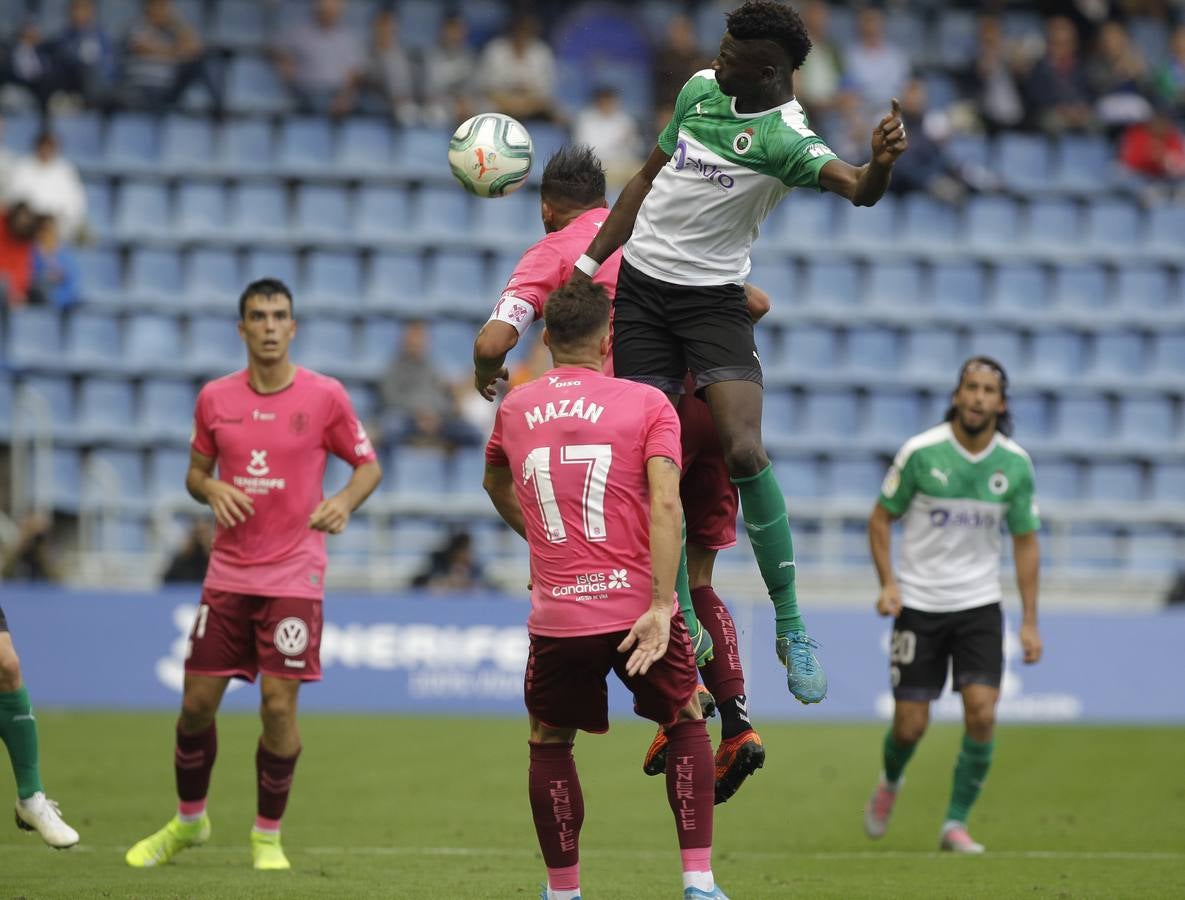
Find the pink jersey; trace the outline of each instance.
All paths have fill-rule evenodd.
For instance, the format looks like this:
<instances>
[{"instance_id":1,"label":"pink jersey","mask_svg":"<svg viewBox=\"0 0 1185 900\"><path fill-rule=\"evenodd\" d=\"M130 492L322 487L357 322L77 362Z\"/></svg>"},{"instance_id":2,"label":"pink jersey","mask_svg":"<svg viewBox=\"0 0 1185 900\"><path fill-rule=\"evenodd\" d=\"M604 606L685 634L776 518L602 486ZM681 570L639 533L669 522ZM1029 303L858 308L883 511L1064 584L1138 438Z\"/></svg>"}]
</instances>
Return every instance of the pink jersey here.
<instances>
[{"instance_id":1,"label":"pink jersey","mask_svg":"<svg viewBox=\"0 0 1185 900\"><path fill-rule=\"evenodd\" d=\"M323 597L326 562L325 533L309 529L308 519L323 498L322 487L328 452L356 467L377 458L343 386L336 380L299 367L291 385L275 394L260 394L250 386L246 369L205 384L196 402L193 450L217 460L217 477L252 496L255 514L229 530L218 525L205 582L206 587L237 593L276 597Z\"/></svg>"},{"instance_id":2,"label":"pink jersey","mask_svg":"<svg viewBox=\"0 0 1185 900\"><path fill-rule=\"evenodd\" d=\"M491 320L506 322L523 334L538 319L542 319L544 305L551 293L566 283L574 270L575 261L585 252L609 214L609 208L594 208L579 215L563 228L548 234L533 245L520 259L491 316ZM619 272L621 253L618 249L605 260L593 280L605 287L611 300L614 296ZM605 371L612 373L611 357L605 362Z\"/></svg>"},{"instance_id":3,"label":"pink jersey","mask_svg":"<svg viewBox=\"0 0 1185 900\"><path fill-rule=\"evenodd\" d=\"M645 464L652 457L681 458L680 427L675 410L660 391L647 385L613 378L581 367L559 367L509 393L499 407L485 460L492 466L509 466L526 523L533 583L530 633L558 637L599 634L629 629L651 602L651 563L649 545L649 486Z\"/></svg>"}]
</instances>

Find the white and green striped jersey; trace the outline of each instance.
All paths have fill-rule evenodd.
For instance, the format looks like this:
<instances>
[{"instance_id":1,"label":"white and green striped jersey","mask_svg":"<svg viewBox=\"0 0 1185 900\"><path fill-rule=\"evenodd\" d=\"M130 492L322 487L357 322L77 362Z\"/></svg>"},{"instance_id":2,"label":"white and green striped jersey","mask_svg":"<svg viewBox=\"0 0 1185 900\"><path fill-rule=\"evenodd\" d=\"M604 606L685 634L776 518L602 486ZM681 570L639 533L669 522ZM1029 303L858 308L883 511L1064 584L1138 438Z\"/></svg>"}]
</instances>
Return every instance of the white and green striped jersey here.
<instances>
[{"instance_id":1,"label":"white and green striped jersey","mask_svg":"<svg viewBox=\"0 0 1185 900\"><path fill-rule=\"evenodd\" d=\"M1029 533L1041 527L1034 495L1034 474L1029 456L1017 443L998 433L984 450L974 456L959 444L949 423L925 431L907 441L898 453L883 482L879 503L894 516L903 516L904 531L898 576L903 606L929 612L953 612L998 602L1001 598L999 567L1003 524L1014 536Z\"/></svg>"},{"instance_id":2,"label":"white and green striped jersey","mask_svg":"<svg viewBox=\"0 0 1185 900\"><path fill-rule=\"evenodd\" d=\"M795 99L770 110L753 113L737 113L734 99L721 92L712 69L698 71L680 91L671 120L658 139L658 146L672 157L656 177L636 219L634 230L622 253L631 265L653 278L682 285L712 285L744 282L750 268L749 251L760 225L775 206L795 187L819 187L819 170L836 156L811 129L801 105Z\"/></svg>"}]
</instances>

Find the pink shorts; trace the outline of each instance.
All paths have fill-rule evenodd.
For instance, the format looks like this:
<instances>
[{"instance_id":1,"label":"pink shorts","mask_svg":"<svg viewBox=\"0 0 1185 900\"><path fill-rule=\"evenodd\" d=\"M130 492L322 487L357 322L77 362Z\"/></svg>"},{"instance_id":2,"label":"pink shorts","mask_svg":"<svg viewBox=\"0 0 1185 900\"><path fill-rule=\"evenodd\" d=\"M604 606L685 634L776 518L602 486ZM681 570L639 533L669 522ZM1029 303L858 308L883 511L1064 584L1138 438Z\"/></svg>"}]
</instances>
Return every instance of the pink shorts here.
<instances>
[{"instance_id":1,"label":"pink shorts","mask_svg":"<svg viewBox=\"0 0 1185 900\"><path fill-rule=\"evenodd\" d=\"M694 395L692 382L687 392L681 397L678 410L682 434L683 459L680 492L686 522L688 542L710 550L721 550L735 545L739 499L737 489L730 479L716 427L707 403Z\"/></svg>"},{"instance_id":2,"label":"pink shorts","mask_svg":"<svg viewBox=\"0 0 1185 900\"><path fill-rule=\"evenodd\" d=\"M188 644L185 672L202 675L237 677L253 682L259 672L274 677L313 681L322 679L319 652L322 629L322 600L311 598L251 596L205 587Z\"/></svg>"}]
</instances>

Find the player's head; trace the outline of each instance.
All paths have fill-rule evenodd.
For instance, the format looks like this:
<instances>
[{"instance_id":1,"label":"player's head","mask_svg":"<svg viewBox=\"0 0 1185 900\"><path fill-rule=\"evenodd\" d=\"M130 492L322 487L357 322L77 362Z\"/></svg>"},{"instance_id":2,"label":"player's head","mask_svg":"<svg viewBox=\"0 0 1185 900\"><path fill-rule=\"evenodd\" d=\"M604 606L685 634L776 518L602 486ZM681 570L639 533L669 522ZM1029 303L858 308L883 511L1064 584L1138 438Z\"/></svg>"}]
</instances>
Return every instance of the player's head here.
<instances>
[{"instance_id":1,"label":"player's head","mask_svg":"<svg viewBox=\"0 0 1185 900\"><path fill-rule=\"evenodd\" d=\"M239 299L239 333L247 347L249 357L254 361L262 363L280 362L286 359L289 347L296 331L292 293L282 281L272 278L263 278L252 282L246 286Z\"/></svg>"},{"instance_id":2,"label":"player's head","mask_svg":"<svg viewBox=\"0 0 1185 900\"><path fill-rule=\"evenodd\" d=\"M606 181L601 162L590 146L569 143L556 151L548 161L542 176L541 191L541 211L545 230L550 233L563 227L577 215L593 208L608 206L605 197Z\"/></svg>"},{"instance_id":3,"label":"player's head","mask_svg":"<svg viewBox=\"0 0 1185 900\"><path fill-rule=\"evenodd\" d=\"M790 86L792 72L801 66L812 47L806 27L798 13L791 7L776 0L748 0L726 16L727 29L712 67L715 71L717 84L725 95L740 96L761 93L764 89Z\"/></svg>"},{"instance_id":4,"label":"player's head","mask_svg":"<svg viewBox=\"0 0 1185 900\"><path fill-rule=\"evenodd\" d=\"M556 365L601 363L609 352L610 302L604 287L590 281L582 281L560 287L550 295L544 307L544 341L550 349Z\"/></svg>"},{"instance_id":5,"label":"player's head","mask_svg":"<svg viewBox=\"0 0 1185 900\"><path fill-rule=\"evenodd\" d=\"M960 371L959 380L952 394L951 405L946 414L945 421L958 424L967 434L975 436L989 429L1007 435L1012 433L1013 422L1008 406L1008 377L1003 367L998 361L986 356L974 356L965 362Z\"/></svg>"}]
</instances>

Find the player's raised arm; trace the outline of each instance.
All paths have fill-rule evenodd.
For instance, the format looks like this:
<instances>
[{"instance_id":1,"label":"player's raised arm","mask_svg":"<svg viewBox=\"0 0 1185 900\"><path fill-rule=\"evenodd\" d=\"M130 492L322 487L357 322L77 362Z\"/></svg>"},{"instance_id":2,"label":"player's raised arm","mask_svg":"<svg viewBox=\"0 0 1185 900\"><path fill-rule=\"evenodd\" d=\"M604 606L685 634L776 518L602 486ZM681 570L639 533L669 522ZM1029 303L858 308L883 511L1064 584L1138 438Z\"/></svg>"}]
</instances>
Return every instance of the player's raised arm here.
<instances>
[{"instance_id":1,"label":"player's raised arm","mask_svg":"<svg viewBox=\"0 0 1185 900\"><path fill-rule=\"evenodd\" d=\"M1023 534L1013 536L1013 551L1018 587L1023 608L1020 636L1025 663L1032 664L1039 661L1044 650L1037 625L1037 601L1039 577L1039 545L1036 530Z\"/></svg>"},{"instance_id":2,"label":"player's raised arm","mask_svg":"<svg viewBox=\"0 0 1185 900\"><path fill-rule=\"evenodd\" d=\"M614 204L606 220L584 255L577 262L572 278L592 277L599 265L626 242L632 234L637 216L643 202L650 191L655 178L673 155L657 145L642 167L629 181Z\"/></svg>"},{"instance_id":3,"label":"player's raised arm","mask_svg":"<svg viewBox=\"0 0 1185 900\"><path fill-rule=\"evenodd\" d=\"M191 448L191 457L186 479L186 488L190 495L199 502L210 506L219 525L225 528L232 528L254 515L254 503L250 496L232 485L212 476L216 460Z\"/></svg>"},{"instance_id":4,"label":"player's raised arm","mask_svg":"<svg viewBox=\"0 0 1185 900\"><path fill-rule=\"evenodd\" d=\"M505 363L507 354L517 345L519 338L519 330L506 322L492 319L486 322L475 339L473 354L475 376L474 385L477 391L488 401L494 401L496 394L496 384L498 380L508 380L509 373Z\"/></svg>"},{"instance_id":5,"label":"player's raised arm","mask_svg":"<svg viewBox=\"0 0 1185 900\"><path fill-rule=\"evenodd\" d=\"M880 589L876 605L877 613L895 617L900 614L902 607L900 592L892 567L891 554L891 524L894 516L878 502L874 507L868 523L868 530L870 551L880 584Z\"/></svg>"},{"instance_id":6,"label":"player's raised arm","mask_svg":"<svg viewBox=\"0 0 1185 900\"><path fill-rule=\"evenodd\" d=\"M820 171L819 184L824 189L844 197L857 206L872 206L883 196L889 184L893 164L908 146L905 128L901 118L899 102L894 97L890 113L882 119L872 133L872 157L869 163L857 168L839 159L828 161Z\"/></svg>"}]
</instances>

